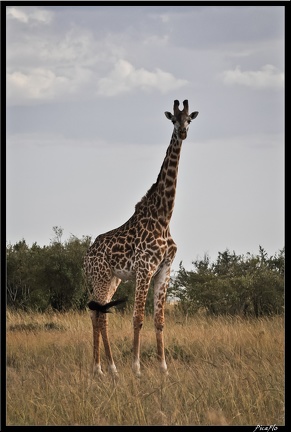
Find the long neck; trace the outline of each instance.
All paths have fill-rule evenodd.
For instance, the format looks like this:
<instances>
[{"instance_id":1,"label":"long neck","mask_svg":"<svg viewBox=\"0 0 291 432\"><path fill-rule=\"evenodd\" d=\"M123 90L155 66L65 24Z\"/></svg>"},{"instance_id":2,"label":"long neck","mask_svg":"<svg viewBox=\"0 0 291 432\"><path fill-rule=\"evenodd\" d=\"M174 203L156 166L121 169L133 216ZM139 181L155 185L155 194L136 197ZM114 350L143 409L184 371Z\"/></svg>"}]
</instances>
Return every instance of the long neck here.
<instances>
[{"instance_id":1,"label":"long neck","mask_svg":"<svg viewBox=\"0 0 291 432\"><path fill-rule=\"evenodd\" d=\"M136 211L140 208L143 209L143 213L147 212L147 215L158 221L162 226L167 227L169 224L173 212L175 199L178 170L180 155L182 144L182 140L178 138L174 132L173 132L171 140L168 148L156 182L152 186L147 193L136 207Z\"/></svg>"}]
</instances>

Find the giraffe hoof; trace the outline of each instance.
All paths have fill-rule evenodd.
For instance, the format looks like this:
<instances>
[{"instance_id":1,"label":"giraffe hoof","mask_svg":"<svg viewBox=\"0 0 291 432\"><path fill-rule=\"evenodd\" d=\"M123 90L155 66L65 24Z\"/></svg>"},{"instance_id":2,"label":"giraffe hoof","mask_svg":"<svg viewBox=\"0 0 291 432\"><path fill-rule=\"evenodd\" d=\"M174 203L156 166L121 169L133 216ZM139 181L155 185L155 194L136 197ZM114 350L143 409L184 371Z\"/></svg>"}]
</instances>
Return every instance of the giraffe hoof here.
<instances>
[{"instance_id":1,"label":"giraffe hoof","mask_svg":"<svg viewBox=\"0 0 291 432\"><path fill-rule=\"evenodd\" d=\"M165 361L162 361L160 364L160 371L163 375L167 376L169 374L168 372L167 365Z\"/></svg>"},{"instance_id":2,"label":"giraffe hoof","mask_svg":"<svg viewBox=\"0 0 291 432\"><path fill-rule=\"evenodd\" d=\"M132 368L134 373L136 377L141 377L140 366L139 364L133 364Z\"/></svg>"},{"instance_id":3,"label":"giraffe hoof","mask_svg":"<svg viewBox=\"0 0 291 432\"><path fill-rule=\"evenodd\" d=\"M109 371L111 375L115 376L118 375L118 372L115 365L113 364L108 366L108 371Z\"/></svg>"},{"instance_id":4,"label":"giraffe hoof","mask_svg":"<svg viewBox=\"0 0 291 432\"><path fill-rule=\"evenodd\" d=\"M93 376L97 375L101 377L105 375L104 374L102 370L101 371L101 366L99 365L94 365L93 368Z\"/></svg>"}]
</instances>

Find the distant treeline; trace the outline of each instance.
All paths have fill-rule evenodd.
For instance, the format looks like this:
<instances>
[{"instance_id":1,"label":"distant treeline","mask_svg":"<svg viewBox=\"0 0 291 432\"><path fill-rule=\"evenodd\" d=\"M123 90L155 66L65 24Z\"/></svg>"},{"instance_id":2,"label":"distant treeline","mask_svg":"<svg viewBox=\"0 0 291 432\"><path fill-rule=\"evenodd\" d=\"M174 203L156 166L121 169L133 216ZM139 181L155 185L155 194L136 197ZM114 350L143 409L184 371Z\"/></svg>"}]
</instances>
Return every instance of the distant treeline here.
<instances>
[{"instance_id":1,"label":"distant treeline","mask_svg":"<svg viewBox=\"0 0 291 432\"><path fill-rule=\"evenodd\" d=\"M178 271L172 275L168 293L168 299L176 299L175 307L183 313L190 315L202 310L210 314L235 314L259 316L284 313L284 284L285 252L284 248L270 258L260 245L258 255L238 255L228 250L218 254L217 262L211 262L209 256L205 255L203 259L193 262L193 270L187 271L181 262ZM90 295L90 291L83 274L83 260L86 252L91 243L91 238L83 235L82 239L72 236L66 241L62 241L63 228L53 227L54 236L49 245L41 247L35 243L29 248L24 239L13 245L9 243L6 248L7 258L7 305L12 308L44 311L50 308L60 311L65 311L73 308L81 310L86 308ZM134 282L121 283L115 297L128 296L128 301L122 308L132 308L134 300ZM146 307L146 312L153 312L153 291L152 286L149 291Z\"/></svg>"},{"instance_id":2,"label":"distant treeline","mask_svg":"<svg viewBox=\"0 0 291 432\"><path fill-rule=\"evenodd\" d=\"M202 309L212 315L227 314L253 315L257 317L265 315L282 314L284 310L284 287L285 253L284 248L273 256L269 257L264 249L259 245L259 253L255 256L248 253L244 255L238 255L228 250L219 253L216 262L211 263L209 256L205 255L203 260L193 261L194 270L186 271L181 262L178 271L171 281L169 293L179 299L177 307L187 314L192 314Z\"/></svg>"}]
</instances>

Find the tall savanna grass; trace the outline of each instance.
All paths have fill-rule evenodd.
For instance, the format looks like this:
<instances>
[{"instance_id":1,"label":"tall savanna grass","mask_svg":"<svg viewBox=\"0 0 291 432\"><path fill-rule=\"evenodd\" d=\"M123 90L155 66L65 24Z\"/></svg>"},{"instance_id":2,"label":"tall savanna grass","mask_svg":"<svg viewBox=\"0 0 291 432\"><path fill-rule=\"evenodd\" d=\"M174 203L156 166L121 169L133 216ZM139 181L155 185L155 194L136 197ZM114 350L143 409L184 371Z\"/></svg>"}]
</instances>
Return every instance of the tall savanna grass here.
<instances>
[{"instance_id":1,"label":"tall savanna grass","mask_svg":"<svg viewBox=\"0 0 291 432\"><path fill-rule=\"evenodd\" d=\"M284 318L280 316L258 319L244 319L237 317L212 317L201 315L186 318L167 308L165 339L169 376L165 377L160 374L156 357L156 343L152 317L147 316L142 331L141 362L142 378L136 378L131 371L132 351L132 315L115 313L109 316L109 331L115 362L119 372L118 380L114 381L107 371L102 379L92 375L92 338L91 321L88 312L48 313L41 314L7 311L7 414L6 425L13 425L236 425L284 425ZM106 372L106 365L102 345L103 368Z\"/></svg>"}]
</instances>

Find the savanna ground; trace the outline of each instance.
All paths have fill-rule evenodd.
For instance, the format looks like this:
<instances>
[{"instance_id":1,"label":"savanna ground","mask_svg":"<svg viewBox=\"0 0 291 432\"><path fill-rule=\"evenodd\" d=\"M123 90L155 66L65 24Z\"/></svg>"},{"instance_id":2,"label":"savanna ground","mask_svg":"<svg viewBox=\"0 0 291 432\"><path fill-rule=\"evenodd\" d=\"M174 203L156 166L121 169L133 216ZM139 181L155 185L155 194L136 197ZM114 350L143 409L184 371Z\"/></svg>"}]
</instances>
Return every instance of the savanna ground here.
<instances>
[{"instance_id":1,"label":"savanna ground","mask_svg":"<svg viewBox=\"0 0 291 432\"><path fill-rule=\"evenodd\" d=\"M120 376L115 383L107 372L102 379L92 376L92 338L91 321L88 312L48 313L41 314L7 311L7 392L6 425L13 425L183 425L284 425L284 318L280 316L258 319L244 319L237 317L212 317L200 315L186 318L178 315L168 306L165 330L166 353L169 372L169 377L161 376L156 359L155 335L152 316L147 316L142 330L141 353L142 378L136 378L131 371L132 349L132 322L130 314L113 313L109 317L109 327L114 358ZM103 360L103 369L107 370Z\"/></svg>"}]
</instances>

